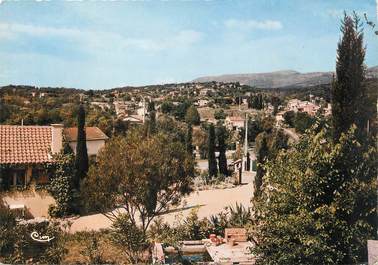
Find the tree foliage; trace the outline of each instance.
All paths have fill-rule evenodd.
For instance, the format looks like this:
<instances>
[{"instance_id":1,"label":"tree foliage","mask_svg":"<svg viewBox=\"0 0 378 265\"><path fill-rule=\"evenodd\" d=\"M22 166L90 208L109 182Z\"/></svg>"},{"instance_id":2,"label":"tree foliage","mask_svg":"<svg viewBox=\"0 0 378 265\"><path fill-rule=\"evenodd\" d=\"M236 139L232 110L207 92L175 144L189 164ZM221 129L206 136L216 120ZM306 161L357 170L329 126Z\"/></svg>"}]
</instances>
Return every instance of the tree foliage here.
<instances>
[{"instance_id":1,"label":"tree foliage","mask_svg":"<svg viewBox=\"0 0 378 265\"><path fill-rule=\"evenodd\" d=\"M191 192L191 185L194 174L194 164L193 157L188 154L184 144L160 132L148 137L144 136L140 129L136 128L129 131L126 137L117 137L110 140L97 156L97 164L91 167L83 186L83 195L86 199L87 204L93 209L101 211L113 221L116 217L116 213L108 211L118 207L124 208L131 222L137 226L141 223L141 229L145 233L152 219L163 212L169 210L171 206L179 203L183 195Z\"/></svg>"},{"instance_id":2,"label":"tree foliage","mask_svg":"<svg viewBox=\"0 0 378 265\"><path fill-rule=\"evenodd\" d=\"M200 116L198 111L196 107L192 105L192 106L189 107L186 112L185 119L186 122L195 125L199 125L200 123Z\"/></svg>"},{"instance_id":3,"label":"tree foliage","mask_svg":"<svg viewBox=\"0 0 378 265\"><path fill-rule=\"evenodd\" d=\"M268 161L260 196L254 198L254 228L251 233L258 246L252 250L258 257L257 264L350 264L365 261L366 257L366 245L367 239L375 237L376 200L377 150L373 144L359 141L357 135L355 126L347 134L343 134L339 143L335 144L326 136L326 131L322 130L318 133L314 132L310 135L306 135L289 151L280 153L276 159Z\"/></svg>"},{"instance_id":4,"label":"tree foliage","mask_svg":"<svg viewBox=\"0 0 378 265\"><path fill-rule=\"evenodd\" d=\"M343 132L347 132L352 124L356 124L359 129L365 129L369 118L369 113L367 109L368 104L367 100L366 89L364 83L366 68L364 64L365 52L365 48L363 42L363 33L360 19L355 12L352 16L345 14L340 28L342 36L338 44L336 66L336 80L333 82L331 91L332 105L332 115L334 135L334 140L337 141Z\"/></svg>"},{"instance_id":5,"label":"tree foliage","mask_svg":"<svg viewBox=\"0 0 378 265\"><path fill-rule=\"evenodd\" d=\"M254 95L253 95L248 98L248 107L251 108L255 109L260 110L264 108L264 101L263 94L259 93Z\"/></svg>"},{"instance_id":6,"label":"tree foliage","mask_svg":"<svg viewBox=\"0 0 378 265\"><path fill-rule=\"evenodd\" d=\"M228 137L228 133L225 127L221 125L217 127L216 133L217 138L219 155L218 159L219 173L225 176L228 176L229 174L227 166L227 162L226 153L227 148L226 141Z\"/></svg>"},{"instance_id":7,"label":"tree foliage","mask_svg":"<svg viewBox=\"0 0 378 265\"><path fill-rule=\"evenodd\" d=\"M81 181L84 179L88 171L88 166L89 168L88 162L88 156L86 142L85 119L85 110L83 105L80 105L78 111L77 135L76 158L75 165L76 173L74 181L74 185L79 190Z\"/></svg>"},{"instance_id":8,"label":"tree foliage","mask_svg":"<svg viewBox=\"0 0 378 265\"><path fill-rule=\"evenodd\" d=\"M194 148L193 147L193 141L192 137L193 129L191 123L189 123L187 127L186 143L186 149L188 153L188 154L193 155Z\"/></svg>"},{"instance_id":9,"label":"tree foliage","mask_svg":"<svg viewBox=\"0 0 378 265\"><path fill-rule=\"evenodd\" d=\"M53 156L54 163L48 165L48 169L50 172L49 182L48 186L48 190L56 201L57 206L50 205L49 212L50 216L55 217L60 217L65 216L71 214L74 210L74 203L73 196L74 192L73 188L74 188L75 165L75 161L73 153L63 151ZM62 150L69 150L66 146L66 148ZM64 145L69 147L67 143Z\"/></svg>"},{"instance_id":10,"label":"tree foliage","mask_svg":"<svg viewBox=\"0 0 378 265\"><path fill-rule=\"evenodd\" d=\"M305 112L297 112L294 119L294 127L298 133L303 133L312 126L315 122L315 118L311 116Z\"/></svg>"},{"instance_id":11,"label":"tree foliage","mask_svg":"<svg viewBox=\"0 0 378 265\"><path fill-rule=\"evenodd\" d=\"M259 134L256 140L256 150L257 168L255 177L254 182L254 197L258 197L261 193L261 188L263 180L262 181L265 172L264 165L267 159L269 154L268 139L268 135L266 132L262 132L264 133Z\"/></svg>"},{"instance_id":12,"label":"tree foliage","mask_svg":"<svg viewBox=\"0 0 378 265\"><path fill-rule=\"evenodd\" d=\"M28 263L33 264L59 264L62 260L67 251L64 245L64 234L57 223L44 222L38 223L22 224L16 221L15 217L8 208L2 205L0 200L0 263L11 264L24 264ZM47 235L54 238L50 243L41 245L31 239L30 234L36 231L43 235Z\"/></svg>"},{"instance_id":13,"label":"tree foliage","mask_svg":"<svg viewBox=\"0 0 378 265\"><path fill-rule=\"evenodd\" d=\"M217 165L215 153L215 129L213 124L211 124L209 125L208 134L208 169L209 177L213 177L217 176L218 171L217 169Z\"/></svg>"},{"instance_id":14,"label":"tree foliage","mask_svg":"<svg viewBox=\"0 0 378 265\"><path fill-rule=\"evenodd\" d=\"M146 261L146 251L148 248L147 237L143 230L132 222L127 214L120 214L112 225L111 229L110 238L113 243L117 246L125 253L129 260L130 264L138 264Z\"/></svg>"}]
</instances>

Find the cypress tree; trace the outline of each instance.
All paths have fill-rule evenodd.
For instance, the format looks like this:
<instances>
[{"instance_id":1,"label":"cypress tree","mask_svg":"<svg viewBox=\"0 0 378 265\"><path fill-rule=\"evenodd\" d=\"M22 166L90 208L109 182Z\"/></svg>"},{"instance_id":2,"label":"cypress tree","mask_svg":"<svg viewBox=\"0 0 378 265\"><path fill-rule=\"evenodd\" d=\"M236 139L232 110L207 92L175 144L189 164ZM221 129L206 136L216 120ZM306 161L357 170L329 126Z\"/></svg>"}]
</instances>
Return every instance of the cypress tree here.
<instances>
[{"instance_id":1,"label":"cypress tree","mask_svg":"<svg viewBox=\"0 0 378 265\"><path fill-rule=\"evenodd\" d=\"M267 140L268 136L264 131L263 133L259 134L256 140L256 147L257 169L254 182L254 197L258 197L261 193L262 179L265 173L263 166L264 163L269 154L269 149Z\"/></svg>"},{"instance_id":2,"label":"cypress tree","mask_svg":"<svg viewBox=\"0 0 378 265\"><path fill-rule=\"evenodd\" d=\"M208 172L210 177L213 177L217 175L217 164L215 154L215 131L213 123L212 125L211 123L209 127L208 138Z\"/></svg>"},{"instance_id":3,"label":"cypress tree","mask_svg":"<svg viewBox=\"0 0 378 265\"><path fill-rule=\"evenodd\" d=\"M192 126L190 122L187 127L186 144L186 149L188 153L188 154L193 155L193 151L192 136Z\"/></svg>"},{"instance_id":4,"label":"cypress tree","mask_svg":"<svg viewBox=\"0 0 378 265\"><path fill-rule=\"evenodd\" d=\"M89 166L88 165L88 156L86 142L85 119L85 110L83 105L80 105L78 111L78 126L77 137L76 156L75 165L76 171L74 184L75 183L75 188L79 189L81 180L85 177L88 171Z\"/></svg>"},{"instance_id":5,"label":"cypress tree","mask_svg":"<svg viewBox=\"0 0 378 265\"><path fill-rule=\"evenodd\" d=\"M228 174L227 163L226 152L227 148L226 144L227 132L224 126L219 126L217 132L218 145L219 155L219 159L218 157L219 162L218 167L219 165L219 172L225 176L229 175Z\"/></svg>"},{"instance_id":6,"label":"cypress tree","mask_svg":"<svg viewBox=\"0 0 378 265\"><path fill-rule=\"evenodd\" d=\"M247 161L247 171L250 171L251 167L251 163L250 154L248 151L246 159L247 159L246 163Z\"/></svg>"},{"instance_id":7,"label":"cypress tree","mask_svg":"<svg viewBox=\"0 0 378 265\"><path fill-rule=\"evenodd\" d=\"M367 123L366 100L366 94L364 85L365 67L364 63L365 49L363 42L363 33L361 29L361 23L359 17L354 13L352 17L345 14L341 27L342 37L338 44L336 64L336 80L333 82L331 91L332 103L332 111L333 133L334 141L338 141L342 133L348 131L352 124L356 124L359 129L365 128Z\"/></svg>"}]
</instances>

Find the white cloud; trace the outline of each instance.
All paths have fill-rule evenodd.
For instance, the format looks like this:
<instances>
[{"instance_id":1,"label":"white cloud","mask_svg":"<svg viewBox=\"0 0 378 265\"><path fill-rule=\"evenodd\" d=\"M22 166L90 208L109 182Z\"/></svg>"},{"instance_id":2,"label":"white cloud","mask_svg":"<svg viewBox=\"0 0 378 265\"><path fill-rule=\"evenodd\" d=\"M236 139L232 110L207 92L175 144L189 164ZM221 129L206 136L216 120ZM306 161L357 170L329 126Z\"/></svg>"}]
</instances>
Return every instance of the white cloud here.
<instances>
[{"instance_id":1,"label":"white cloud","mask_svg":"<svg viewBox=\"0 0 378 265\"><path fill-rule=\"evenodd\" d=\"M281 22L276 20L264 20L260 21L256 20L243 20L233 19L229 19L225 21L224 20L224 24L227 28L245 30L252 30L256 29L263 30L278 30L283 28L283 26Z\"/></svg>"},{"instance_id":2,"label":"white cloud","mask_svg":"<svg viewBox=\"0 0 378 265\"><path fill-rule=\"evenodd\" d=\"M82 30L71 28L60 28L44 26L38 26L27 24L18 24L0 23L0 36L4 39L12 39L25 36L25 35L39 38L50 37L56 37L64 39L62 40L72 41L86 46L86 48L90 48L96 50L100 49L109 50L109 48L116 49L134 48L149 51L159 51L173 48L188 47L202 40L203 33L192 30L183 30L178 32L174 35L161 37L156 39L146 38L127 37L117 33L91 30Z\"/></svg>"},{"instance_id":3,"label":"white cloud","mask_svg":"<svg viewBox=\"0 0 378 265\"><path fill-rule=\"evenodd\" d=\"M344 14L344 10L340 9L330 9L326 11L326 16L329 16L333 18L342 18Z\"/></svg>"},{"instance_id":4,"label":"white cloud","mask_svg":"<svg viewBox=\"0 0 378 265\"><path fill-rule=\"evenodd\" d=\"M13 36L16 34L25 34L33 36L51 36L68 37L72 37L80 35L80 31L75 29L62 28L46 27L37 26L24 24L18 24L14 23L12 24L4 23L0 23L0 33L2 34L7 31L8 35L9 36Z\"/></svg>"}]
</instances>

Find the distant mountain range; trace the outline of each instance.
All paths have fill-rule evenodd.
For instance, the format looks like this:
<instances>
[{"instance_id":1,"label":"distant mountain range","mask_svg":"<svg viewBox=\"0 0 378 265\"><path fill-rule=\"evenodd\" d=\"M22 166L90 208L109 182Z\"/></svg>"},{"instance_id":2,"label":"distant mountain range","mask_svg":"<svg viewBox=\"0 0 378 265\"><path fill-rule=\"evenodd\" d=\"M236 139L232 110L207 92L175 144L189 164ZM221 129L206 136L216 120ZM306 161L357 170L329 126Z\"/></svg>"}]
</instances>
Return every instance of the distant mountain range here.
<instances>
[{"instance_id":1,"label":"distant mountain range","mask_svg":"<svg viewBox=\"0 0 378 265\"><path fill-rule=\"evenodd\" d=\"M283 70L285 71L280 71L265 73L237 74L230 74L215 76L210 76L200 77L192 81L195 82L209 82L213 81L222 82L239 82L243 84L260 88L281 88L306 87L319 85L324 84L328 84L332 81L333 72L319 72L301 73L296 71L288 70ZM367 78L378 78L378 66L368 68L367 73Z\"/></svg>"}]
</instances>

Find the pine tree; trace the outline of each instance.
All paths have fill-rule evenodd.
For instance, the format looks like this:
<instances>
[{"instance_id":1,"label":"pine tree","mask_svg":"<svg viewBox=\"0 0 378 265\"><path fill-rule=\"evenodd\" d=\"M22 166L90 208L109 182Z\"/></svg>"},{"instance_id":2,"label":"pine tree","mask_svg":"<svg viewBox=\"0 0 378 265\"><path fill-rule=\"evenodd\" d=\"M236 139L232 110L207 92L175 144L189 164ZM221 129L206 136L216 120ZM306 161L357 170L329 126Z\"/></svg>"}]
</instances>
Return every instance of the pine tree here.
<instances>
[{"instance_id":1,"label":"pine tree","mask_svg":"<svg viewBox=\"0 0 378 265\"><path fill-rule=\"evenodd\" d=\"M217 130L218 147L219 153L219 159L218 157L219 162L218 167L219 165L219 171L222 175L227 176L228 174L227 163L226 152L227 148L226 144L227 132L224 126L220 126Z\"/></svg>"},{"instance_id":2,"label":"pine tree","mask_svg":"<svg viewBox=\"0 0 378 265\"><path fill-rule=\"evenodd\" d=\"M193 131L191 123L189 123L187 128L186 143L186 149L188 153L188 154L193 155L193 151L192 136L192 131Z\"/></svg>"},{"instance_id":3,"label":"pine tree","mask_svg":"<svg viewBox=\"0 0 378 265\"><path fill-rule=\"evenodd\" d=\"M215 131L213 123L212 125L211 123L209 127L208 138L208 172L210 177L215 177L217 174L217 164L215 154Z\"/></svg>"},{"instance_id":4,"label":"pine tree","mask_svg":"<svg viewBox=\"0 0 378 265\"><path fill-rule=\"evenodd\" d=\"M342 133L348 131L352 124L356 124L360 130L366 127L368 119L366 109L366 90L363 84L365 73L364 56L365 58L365 48L363 42L363 34L359 17L354 13L352 17L345 14L341 27L342 37L338 44L336 66L336 80L333 81L331 93L332 101L332 113L334 136L334 141L338 141Z\"/></svg>"},{"instance_id":5,"label":"pine tree","mask_svg":"<svg viewBox=\"0 0 378 265\"><path fill-rule=\"evenodd\" d=\"M88 163L88 156L86 142L85 119L85 110L83 105L80 105L78 111L78 125L77 138L76 155L75 166L76 170L75 179L74 183L76 188L79 189L81 180L85 177L88 171L89 166Z\"/></svg>"}]
</instances>

